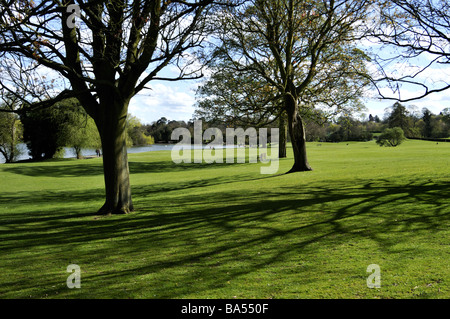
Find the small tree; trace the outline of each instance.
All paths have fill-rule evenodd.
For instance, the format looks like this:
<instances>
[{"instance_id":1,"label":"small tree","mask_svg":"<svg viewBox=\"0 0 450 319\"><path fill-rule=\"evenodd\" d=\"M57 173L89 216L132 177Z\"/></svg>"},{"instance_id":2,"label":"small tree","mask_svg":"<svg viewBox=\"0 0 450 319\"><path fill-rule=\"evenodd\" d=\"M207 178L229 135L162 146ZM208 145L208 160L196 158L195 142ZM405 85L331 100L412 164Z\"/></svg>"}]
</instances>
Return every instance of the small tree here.
<instances>
[{"instance_id":1,"label":"small tree","mask_svg":"<svg viewBox=\"0 0 450 319\"><path fill-rule=\"evenodd\" d=\"M154 144L154 138L145 134L146 130L145 126L143 126L140 120L136 117L128 113L127 124L127 146L141 146Z\"/></svg>"},{"instance_id":2,"label":"small tree","mask_svg":"<svg viewBox=\"0 0 450 319\"><path fill-rule=\"evenodd\" d=\"M402 129L398 127L387 129L378 137L377 142L377 144L381 146L391 147L395 147L401 144L406 139L404 135L404 133Z\"/></svg>"},{"instance_id":3,"label":"small tree","mask_svg":"<svg viewBox=\"0 0 450 319\"><path fill-rule=\"evenodd\" d=\"M14 98L14 96L1 92L1 98L2 102L0 108L11 111L9 112L0 113L0 153L4 158L6 163L10 163L15 161L21 152L17 145L22 142L22 135L23 131L21 121L20 123L19 117L12 112L18 107L17 99Z\"/></svg>"},{"instance_id":4,"label":"small tree","mask_svg":"<svg viewBox=\"0 0 450 319\"><path fill-rule=\"evenodd\" d=\"M23 139L29 150L29 154L33 160L51 159L61 152L65 145L62 142L61 135L66 119L66 114L56 105L51 107L31 112L21 112L20 119L23 125Z\"/></svg>"},{"instance_id":5,"label":"small tree","mask_svg":"<svg viewBox=\"0 0 450 319\"><path fill-rule=\"evenodd\" d=\"M65 112L65 121L61 128L61 132L58 133L58 138L59 144L68 147L72 147L76 153L77 159L82 159L82 149L89 148L101 149L101 142L99 134L94 121L85 111L80 104L78 100L74 99L68 99L59 103L60 108Z\"/></svg>"},{"instance_id":6,"label":"small tree","mask_svg":"<svg viewBox=\"0 0 450 319\"><path fill-rule=\"evenodd\" d=\"M21 153L17 145L21 142L22 136L22 126L19 119L17 115L12 113L0 113L0 153L4 158L6 163L10 163L14 162Z\"/></svg>"}]
</instances>

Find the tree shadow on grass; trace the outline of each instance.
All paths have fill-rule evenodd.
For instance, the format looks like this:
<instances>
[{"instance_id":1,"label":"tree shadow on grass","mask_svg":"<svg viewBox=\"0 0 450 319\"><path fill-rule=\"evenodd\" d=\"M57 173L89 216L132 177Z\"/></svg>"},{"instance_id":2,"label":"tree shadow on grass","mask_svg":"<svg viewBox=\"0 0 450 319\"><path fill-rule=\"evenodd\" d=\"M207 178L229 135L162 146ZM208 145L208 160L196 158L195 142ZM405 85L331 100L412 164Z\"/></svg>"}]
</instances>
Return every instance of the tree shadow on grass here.
<instances>
[{"instance_id":1,"label":"tree shadow on grass","mask_svg":"<svg viewBox=\"0 0 450 319\"><path fill-rule=\"evenodd\" d=\"M63 161L54 161L38 162L27 165L10 165L1 169L4 171L10 173L34 177L48 177L63 178L72 177L95 176L103 174L103 167L101 162L97 161L87 164L83 161L65 160Z\"/></svg>"},{"instance_id":2,"label":"tree shadow on grass","mask_svg":"<svg viewBox=\"0 0 450 319\"><path fill-rule=\"evenodd\" d=\"M173 195L164 184L138 187L134 192L139 208L139 213L95 220L81 209L71 210L71 202L96 202L100 191L42 193L29 194L29 201L52 201L61 209L56 211L51 208L41 211L17 214L6 212L0 213L2 255L15 256L18 268L25 251L39 250L43 246L55 252L54 260L63 268L73 259L88 271L83 278L83 285L89 289L75 291L61 288L60 278L45 277L41 295L64 297L115 298L143 297L150 298L182 298L187 295L199 295L226 287L230 281L265 272L272 267L288 262L293 255L308 259L313 258L318 244L321 250L327 250L342 242L368 240L376 243L387 255L400 242L408 242L420 233L431 232L436 234L447 229L450 215L448 200L450 196L450 183L414 182L402 185L392 185L383 181L359 182L313 186L303 189L287 186L276 190L250 189L246 192L230 189L226 191L214 191L214 186L232 182L227 177L201 182L195 181L172 187ZM0 283L0 292L6 292L10 286L20 287L20 279L11 278ZM255 298L268 298L273 291L265 291L261 286L261 291L255 291ZM314 265L298 268L292 276L301 276L302 271L314 271ZM199 196L183 195L182 189L198 188ZM13 194L1 194L0 203L12 198ZM427 211L415 209L423 205ZM121 284L125 289L113 289ZM37 264L43 261L35 256ZM155 201L152 195L159 195ZM12 267L14 260L7 264Z\"/></svg>"},{"instance_id":3,"label":"tree shadow on grass","mask_svg":"<svg viewBox=\"0 0 450 319\"><path fill-rule=\"evenodd\" d=\"M64 161L51 161L41 164L41 162L30 165L12 165L2 168L5 172L22 175L36 177L53 177L58 178L75 177L98 176L103 175L103 167L102 162L98 161L92 162L88 164L84 162ZM202 163L183 163L177 164L171 161L161 161L145 162L129 161L130 174L169 172L183 172L206 169L230 167L238 167L244 165L248 165L248 163L216 163L212 164Z\"/></svg>"}]
</instances>

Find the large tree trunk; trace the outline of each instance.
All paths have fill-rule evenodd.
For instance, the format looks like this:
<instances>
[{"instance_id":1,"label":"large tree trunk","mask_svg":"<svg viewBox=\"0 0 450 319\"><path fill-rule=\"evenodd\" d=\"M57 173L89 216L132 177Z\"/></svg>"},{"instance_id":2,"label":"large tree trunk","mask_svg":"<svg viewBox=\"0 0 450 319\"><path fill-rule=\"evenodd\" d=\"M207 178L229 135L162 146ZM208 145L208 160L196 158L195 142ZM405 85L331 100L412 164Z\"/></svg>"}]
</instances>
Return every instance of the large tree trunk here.
<instances>
[{"instance_id":1,"label":"large tree trunk","mask_svg":"<svg viewBox=\"0 0 450 319\"><path fill-rule=\"evenodd\" d=\"M100 214L106 214L106 215L119 213L124 214L134 211L132 202L126 142L126 129L127 105L117 105L119 102L113 101L114 107L109 106L107 111L99 113L101 117L96 120L100 134L102 145L103 164L105 185L106 199L105 203L99 211Z\"/></svg>"},{"instance_id":2,"label":"large tree trunk","mask_svg":"<svg viewBox=\"0 0 450 319\"><path fill-rule=\"evenodd\" d=\"M287 156L286 150L287 146L287 124L285 111L280 115L279 120L279 158L286 158Z\"/></svg>"},{"instance_id":3,"label":"large tree trunk","mask_svg":"<svg viewBox=\"0 0 450 319\"><path fill-rule=\"evenodd\" d=\"M288 173L308 171L311 171L312 169L308 162L307 158L306 145L306 138L304 126L303 121L298 111L297 103L292 96L288 95L285 101L286 110L288 117L288 127L292 145L293 149L294 159L294 165Z\"/></svg>"}]
</instances>

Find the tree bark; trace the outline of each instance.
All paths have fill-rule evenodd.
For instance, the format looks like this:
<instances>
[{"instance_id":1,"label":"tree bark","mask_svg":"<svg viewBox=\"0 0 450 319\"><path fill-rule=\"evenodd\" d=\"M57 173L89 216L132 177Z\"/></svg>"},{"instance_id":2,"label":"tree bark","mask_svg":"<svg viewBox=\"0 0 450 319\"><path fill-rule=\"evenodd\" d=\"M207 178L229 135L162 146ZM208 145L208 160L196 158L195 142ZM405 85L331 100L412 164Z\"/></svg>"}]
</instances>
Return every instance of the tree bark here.
<instances>
[{"instance_id":1,"label":"tree bark","mask_svg":"<svg viewBox=\"0 0 450 319\"><path fill-rule=\"evenodd\" d=\"M279 158L286 158L287 156L286 150L287 140L287 132L286 115L284 111L280 116L279 121Z\"/></svg>"},{"instance_id":2,"label":"tree bark","mask_svg":"<svg viewBox=\"0 0 450 319\"><path fill-rule=\"evenodd\" d=\"M132 202L131 189L129 175L129 168L127 155L126 134L127 103L120 105L120 102L114 101L113 105L109 105L108 110L100 112L96 122L99 130L102 144L102 148L104 175L106 199L105 203L99 211L100 214L110 215L113 214L126 214L134 211L134 207Z\"/></svg>"},{"instance_id":3,"label":"tree bark","mask_svg":"<svg viewBox=\"0 0 450 319\"><path fill-rule=\"evenodd\" d=\"M304 126L303 121L298 111L298 106L296 100L290 95L288 95L285 101L287 116L288 114L288 127L292 145L293 149L294 159L294 164L288 173L298 172L311 171L312 169L308 162L306 148L306 138Z\"/></svg>"},{"instance_id":4,"label":"tree bark","mask_svg":"<svg viewBox=\"0 0 450 319\"><path fill-rule=\"evenodd\" d=\"M76 146L72 147L74 148L76 154L76 158L78 159L82 159L83 158L82 155L81 151L82 151L81 147Z\"/></svg>"}]
</instances>

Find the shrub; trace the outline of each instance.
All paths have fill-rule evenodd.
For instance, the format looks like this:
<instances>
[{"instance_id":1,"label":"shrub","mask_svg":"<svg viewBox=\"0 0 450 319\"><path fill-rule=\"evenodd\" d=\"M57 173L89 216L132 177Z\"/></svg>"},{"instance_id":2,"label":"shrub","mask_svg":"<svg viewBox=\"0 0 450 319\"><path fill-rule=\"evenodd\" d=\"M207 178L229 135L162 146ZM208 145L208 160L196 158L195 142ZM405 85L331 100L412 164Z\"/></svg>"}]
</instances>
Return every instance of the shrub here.
<instances>
[{"instance_id":1,"label":"shrub","mask_svg":"<svg viewBox=\"0 0 450 319\"><path fill-rule=\"evenodd\" d=\"M394 127L396 128L386 129L377 139L377 144L381 146L391 147L395 147L401 144L407 138L405 138L403 130L399 127Z\"/></svg>"}]
</instances>

